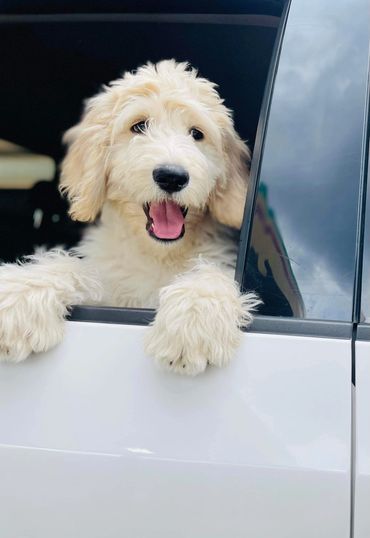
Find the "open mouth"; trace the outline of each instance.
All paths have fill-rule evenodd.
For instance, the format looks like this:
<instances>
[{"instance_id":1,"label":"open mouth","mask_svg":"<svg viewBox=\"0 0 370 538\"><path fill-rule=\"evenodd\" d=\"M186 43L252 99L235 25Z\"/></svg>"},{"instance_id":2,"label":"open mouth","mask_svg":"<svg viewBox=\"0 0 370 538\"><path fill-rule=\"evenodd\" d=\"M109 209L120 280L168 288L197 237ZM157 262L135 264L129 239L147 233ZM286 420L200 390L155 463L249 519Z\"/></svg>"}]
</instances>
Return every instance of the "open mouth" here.
<instances>
[{"instance_id":1,"label":"open mouth","mask_svg":"<svg viewBox=\"0 0 370 538\"><path fill-rule=\"evenodd\" d=\"M167 200L160 202L153 202L144 204L143 208L147 219L146 229L151 237L163 242L168 242L175 241L183 237L185 232L185 219L188 209L178 204L172 200Z\"/></svg>"}]
</instances>

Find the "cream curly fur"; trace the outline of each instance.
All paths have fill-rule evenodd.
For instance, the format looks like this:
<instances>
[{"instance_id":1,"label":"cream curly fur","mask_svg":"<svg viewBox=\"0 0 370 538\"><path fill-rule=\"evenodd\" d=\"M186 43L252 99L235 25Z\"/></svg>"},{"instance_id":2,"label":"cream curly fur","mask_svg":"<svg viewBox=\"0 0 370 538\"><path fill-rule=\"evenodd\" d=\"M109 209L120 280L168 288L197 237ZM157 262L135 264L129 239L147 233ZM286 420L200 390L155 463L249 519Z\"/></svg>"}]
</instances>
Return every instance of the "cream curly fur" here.
<instances>
[{"instance_id":1,"label":"cream curly fur","mask_svg":"<svg viewBox=\"0 0 370 538\"><path fill-rule=\"evenodd\" d=\"M17 361L25 358L32 352L44 351L57 344L63 337L64 319L71 304L100 304L131 307L158 307L155 321L148 330L145 345L147 353L171 370L192 375L203 371L208 363L221 367L228 363L239 343L241 327L250 323L252 311L259 302L254 294L241 294L232 278L236 257L236 247L226 226L240 228L247 187L249 151L235 131L230 111L224 106L213 84L197 75L187 64L167 60L154 65L148 64L111 83L98 95L88 100L80 123L68 131L64 137L70 148L62 165L61 190L67 194L71 202L70 213L73 219L92 222L100 213L99 223L90 227L82 242L72 254L57 250L33 256L26 264L8 264L0 267L0 358ZM174 242L163 244L147 234L143 204L169 199L187 208L184 237ZM187 170L190 180L184 189L171 195L161 190L152 178L153 169L164 163L180 165ZM148 121L145 133L132 133L131 126L142 119ZM202 130L205 139L197 141L189 134L192 127Z\"/></svg>"}]
</instances>

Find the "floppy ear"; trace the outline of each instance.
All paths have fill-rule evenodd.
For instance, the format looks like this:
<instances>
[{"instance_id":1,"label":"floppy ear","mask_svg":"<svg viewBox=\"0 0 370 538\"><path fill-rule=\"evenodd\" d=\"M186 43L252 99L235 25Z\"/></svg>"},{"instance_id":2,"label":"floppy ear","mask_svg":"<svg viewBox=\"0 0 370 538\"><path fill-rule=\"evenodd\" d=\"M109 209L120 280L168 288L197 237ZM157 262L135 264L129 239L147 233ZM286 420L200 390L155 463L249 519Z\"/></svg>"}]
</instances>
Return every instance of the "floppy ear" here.
<instances>
[{"instance_id":1,"label":"floppy ear","mask_svg":"<svg viewBox=\"0 0 370 538\"><path fill-rule=\"evenodd\" d=\"M73 220L90 221L94 220L101 209L105 196L107 177L107 149L109 145L109 134L108 130L113 108L111 101L111 97L108 88L100 94L86 101L85 111L80 123L68 130L62 140L70 146L62 164L60 190L63 194L67 194L71 205L69 212Z\"/></svg>"},{"instance_id":2,"label":"floppy ear","mask_svg":"<svg viewBox=\"0 0 370 538\"><path fill-rule=\"evenodd\" d=\"M215 219L225 225L235 228L240 229L242 224L245 203L249 176L250 150L240 138L232 126L230 126L224 131L223 140L223 148L225 164L225 177L220 179L209 203L210 212Z\"/></svg>"}]
</instances>

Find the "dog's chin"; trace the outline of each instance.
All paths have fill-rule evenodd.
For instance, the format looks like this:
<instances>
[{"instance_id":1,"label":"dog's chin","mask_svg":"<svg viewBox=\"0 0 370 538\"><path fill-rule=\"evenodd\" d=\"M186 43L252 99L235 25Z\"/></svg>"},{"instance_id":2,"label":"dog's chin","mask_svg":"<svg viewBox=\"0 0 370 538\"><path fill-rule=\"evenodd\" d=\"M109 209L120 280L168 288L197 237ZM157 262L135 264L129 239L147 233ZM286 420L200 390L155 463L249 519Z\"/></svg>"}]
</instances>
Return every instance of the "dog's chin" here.
<instances>
[{"instance_id":1,"label":"dog's chin","mask_svg":"<svg viewBox=\"0 0 370 538\"><path fill-rule=\"evenodd\" d=\"M184 236L186 232L186 217L188 210L188 208L179 204L173 200L165 200L160 202L148 202L143 205L143 209L147 219L146 226L146 230L149 236L156 241L165 244L171 244L179 242Z\"/></svg>"}]
</instances>

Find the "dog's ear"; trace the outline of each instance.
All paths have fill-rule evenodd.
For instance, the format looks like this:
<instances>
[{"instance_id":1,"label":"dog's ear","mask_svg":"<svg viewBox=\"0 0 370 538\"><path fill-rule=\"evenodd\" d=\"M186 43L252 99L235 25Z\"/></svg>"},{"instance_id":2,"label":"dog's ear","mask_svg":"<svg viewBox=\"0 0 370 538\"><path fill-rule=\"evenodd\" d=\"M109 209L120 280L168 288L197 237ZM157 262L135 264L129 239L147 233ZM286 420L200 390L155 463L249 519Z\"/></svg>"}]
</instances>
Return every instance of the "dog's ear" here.
<instances>
[{"instance_id":1,"label":"dog's ear","mask_svg":"<svg viewBox=\"0 0 370 538\"><path fill-rule=\"evenodd\" d=\"M101 209L105 198L107 175L107 151L109 144L109 128L113 105L111 92L106 88L102 93L88 100L85 105L85 110L80 123L68 130L63 137L63 141L68 144L69 148L62 164L61 172L60 191L68 196L71 205L69 212L73 220L90 221L94 220Z\"/></svg>"},{"instance_id":2,"label":"dog's ear","mask_svg":"<svg viewBox=\"0 0 370 538\"><path fill-rule=\"evenodd\" d=\"M251 154L249 149L236 132L231 124L223 132L223 147L225 166L225 172L224 177L220 178L210 200L209 205L210 212L216 220L228 226L239 229L241 228L247 191L249 175L249 166Z\"/></svg>"}]
</instances>

